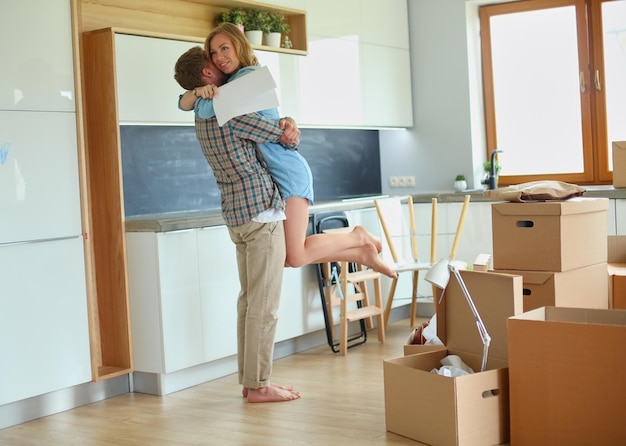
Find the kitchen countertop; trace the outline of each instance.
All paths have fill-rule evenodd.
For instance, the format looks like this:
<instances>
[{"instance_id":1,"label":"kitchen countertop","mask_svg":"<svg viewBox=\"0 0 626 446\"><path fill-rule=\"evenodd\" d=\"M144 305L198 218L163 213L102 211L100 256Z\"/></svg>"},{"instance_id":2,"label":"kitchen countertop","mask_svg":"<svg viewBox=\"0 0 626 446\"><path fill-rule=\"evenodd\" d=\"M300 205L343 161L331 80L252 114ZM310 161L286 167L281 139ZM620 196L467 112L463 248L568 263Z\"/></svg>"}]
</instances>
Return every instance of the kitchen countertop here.
<instances>
[{"instance_id":1,"label":"kitchen countertop","mask_svg":"<svg viewBox=\"0 0 626 446\"><path fill-rule=\"evenodd\" d=\"M219 226L225 224L219 209L198 211L169 213L154 215L144 215L126 218L125 227L127 232L162 232L212 226ZM493 201L483 196L482 189L459 192L446 191L442 192L427 192L412 194L414 203L430 203L433 198L437 198L439 203L463 202L466 194L471 195L471 202L484 202ZM310 207L310 214L331 211L347 211L372 208L376 197L351 199L316 203ZM617 189L612 186L582 186L587 190L583 196L590 197L604 197L612 199L621 199L626 198L626 189Z\"/></svg>"}]
</instances>

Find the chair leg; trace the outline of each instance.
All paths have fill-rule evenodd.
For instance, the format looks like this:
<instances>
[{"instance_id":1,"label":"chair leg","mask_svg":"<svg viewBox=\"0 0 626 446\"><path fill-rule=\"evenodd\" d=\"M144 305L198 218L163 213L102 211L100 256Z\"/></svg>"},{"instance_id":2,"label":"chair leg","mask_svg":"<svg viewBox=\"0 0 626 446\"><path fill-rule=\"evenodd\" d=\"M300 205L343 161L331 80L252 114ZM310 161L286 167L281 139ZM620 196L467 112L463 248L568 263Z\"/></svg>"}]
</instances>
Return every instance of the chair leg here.
<instances>
[{"instance_id":1,"label":"chair leg","mask_svg":"<svg viewBox=\"0 0 626 446\"><path fill-rule=\"evenodd\" d=\"M392 282L390 290L388 295L385 309L384 314L384 320L385 326L387 326L392 305L393 299L397 285L398 277L392 279Z\"/></svg>"},{"instance_id":2,"label":"chair leg","mask_svg":"<svg viewBox=\"0 0 626 446\"><path fill-rule=\"evenodd\" d=\"M385 332L386 326L382 312L376 316L377 322L377 329L378 339L380 343L385 343ZM375 301L377 307L382 309L382 290L380 277L375 279L374 278Z\"/></svg>"},{"instance_id":3,"label":"chair leg","mask_svg":"<svg viewBox=\"0 0 626 446\"><path fill-rule=\"evenodd\" d=\"M335 339L335 328L333 310L333 306L332 302L334 298L336 291L336 287L340 285L329 284L325 289L326 304L327 310L329 328L332 339Z\"/></svg>"},{"instance_id":4,"label":"chair leg","mask_svg":"<svg viewBox=\"0 0 626 446\"><path fill-rule=\"evenodd\" d=\"M411 310L410 325L412 328L415 324L417 306L418 286L419 270L414 270L412 277L413 281L412 286L412 291Z\"/></svg>"},{"instance_id":5,"label":"chair leg","mask_svg":"<svg viewBox=\"0 0 626 446\"><path fill-rule=\"evenodd\" d=\"M347 308L347 282L343 278L340 285L343 295L341 299L340 312L340 355L347 355L348 343L348 331Z\"/></svg>"}]
</instances>

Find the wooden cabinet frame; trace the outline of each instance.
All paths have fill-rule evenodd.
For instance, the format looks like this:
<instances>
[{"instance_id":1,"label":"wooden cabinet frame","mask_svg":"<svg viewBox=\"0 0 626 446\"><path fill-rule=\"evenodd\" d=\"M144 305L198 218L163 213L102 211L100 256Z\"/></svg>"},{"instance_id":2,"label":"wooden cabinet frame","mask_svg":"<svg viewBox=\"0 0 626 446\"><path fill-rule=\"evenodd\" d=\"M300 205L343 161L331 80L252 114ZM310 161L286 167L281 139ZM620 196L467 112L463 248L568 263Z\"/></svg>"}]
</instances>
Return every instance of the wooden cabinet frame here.
<instances>
[{"instance_id":1,"label":"wooden cabinet frame","mask_svg":"<svg viewBox=\"0 0 626 446\"><path fill-rule=\"evenodd\" d=\"M263 9L283 12L291 28L292 49L274 48L260 46L254 48L303 56L307 53L306 12L245 0L169 0L165 2L156 2L149 0L70 0L72 9L79 157L80 161L82 214L85 237L85 259L86 263L93 381L97 381L129 373L133 371L123 194L115 57L115 32L203 43L220 13L234 7Z\"/></svg>"}]
</instances>

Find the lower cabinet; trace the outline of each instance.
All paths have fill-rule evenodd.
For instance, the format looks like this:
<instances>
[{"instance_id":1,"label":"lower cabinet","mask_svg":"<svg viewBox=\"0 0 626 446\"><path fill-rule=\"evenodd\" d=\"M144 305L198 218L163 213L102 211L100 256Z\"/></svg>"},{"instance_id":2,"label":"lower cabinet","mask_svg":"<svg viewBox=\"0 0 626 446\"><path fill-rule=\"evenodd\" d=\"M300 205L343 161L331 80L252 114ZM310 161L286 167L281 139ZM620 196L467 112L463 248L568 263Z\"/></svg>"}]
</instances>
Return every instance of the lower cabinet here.
<instances>
[{"instance_id":1,"label":"lower cabinet","mask_svg":"<svg viewBox=\"0 0 626 446\"><path fill-rule=\"evenodd\" d=\"M83 240L80 235L66 239L0 246L0 406L27 398L48 393L92 381L84 263Z\"/></svg>"}]
</instances>

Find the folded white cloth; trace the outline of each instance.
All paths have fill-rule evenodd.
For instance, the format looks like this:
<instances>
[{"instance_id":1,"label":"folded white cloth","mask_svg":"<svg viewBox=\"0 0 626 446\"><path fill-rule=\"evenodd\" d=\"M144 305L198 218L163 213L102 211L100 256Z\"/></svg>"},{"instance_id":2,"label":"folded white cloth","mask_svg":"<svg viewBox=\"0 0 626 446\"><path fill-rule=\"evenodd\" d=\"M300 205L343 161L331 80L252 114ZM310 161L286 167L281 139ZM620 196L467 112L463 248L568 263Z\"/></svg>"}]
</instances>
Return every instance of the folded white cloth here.
<instances>
[{"instance_id":1,"label":"folded white cloth","mask_svg":"<svg viewBox=\"0 0 626 446\"><path fill-rule=\"evenodd\" d=\"M451 377L456 377L463 376L474 373L473 369L472 369L466 364L462 360L458 355L448 355L441 360L442 367L438 369L434 368L430 371L442 376Z\"/></svg>"}]
</instances>

